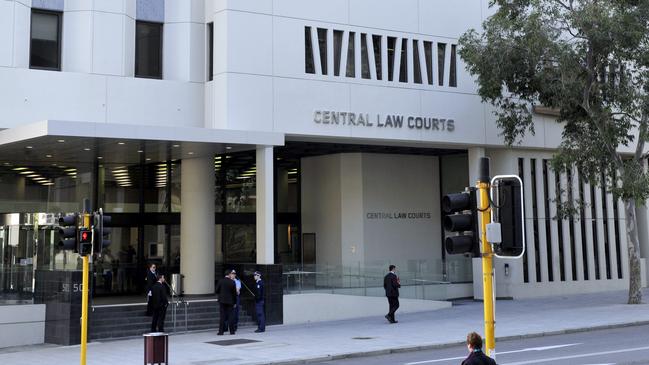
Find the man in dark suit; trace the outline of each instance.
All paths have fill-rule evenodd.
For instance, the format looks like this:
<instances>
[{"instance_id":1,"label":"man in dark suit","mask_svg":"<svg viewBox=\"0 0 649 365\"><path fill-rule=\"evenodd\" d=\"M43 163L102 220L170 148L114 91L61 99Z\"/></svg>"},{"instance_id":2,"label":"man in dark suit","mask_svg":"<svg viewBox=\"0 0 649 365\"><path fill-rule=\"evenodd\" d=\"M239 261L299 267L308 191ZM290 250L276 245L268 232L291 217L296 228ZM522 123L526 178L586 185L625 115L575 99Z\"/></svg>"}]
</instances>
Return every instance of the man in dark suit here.
<instances>
[{"instance_id":1,"label":"man in dark suit","mask_svg":"<svg viewBox=\"0 0 649 365\"><path fill-rule=\"evenodd\" d=\"M168 286L166 285L164 275L157 275L158 280L151 288L151 293L150 302L152 307L153 313L151 328L151 332L164 332L164 324L168 302Z\"/></svg>"},{"instance_id":2,"label":"man in dark suit","mask_svg":"<svg viewBox=\"0 0 649 365\"><path fill-rule=\"evenodd\" d=\"M223 335L225 331L229 327L230 334L234 335L236 330L234 326L232 315L233 308L236 304L236 286L233 273L231 274L232 270L227 270L225 273L225 277L218 281L215 292L218 296L220 311L220 321L218 335Z\"/></svg>"},{"instance_id":3,"label":"man in dark suit","mask_svg":"<svg viewBox=\"0 0 649 365\"><path fill-rule=\"evenodd\" d=\"M460 364L464 365L496 365L495 361L482 352L482 339L480 335L475 332L470 332L467 336L466 342L469 353L468 357Z\"/></svg>"},{"instance_id":4,"label":"man in dark suit","mask_svg":"<svg viewBox=\"0 0 649 365\"><path fill-rule=\"evenodd\" d=\"M147 306L146 315L149 316L153 315L153 309L151 303L151 290L154 284L158 281L156 268L156 264L151 263L147 272L146 281L145 292L147 296Z\"/></svg>"},{"instance_id":5,"label":"man in dark suit","mask_svg":"<svg viewBox=\"0 0 649 365\"><path fill-rule=\"evenodd\" d=\"M397 323L394 315L396 311L399 307L399 294L400 282L395 272L397 267L394 265L389 265L389 271L384 278L384 287L386 295L389 305L389 311L385 318L391 323Z\"/></svg>"},{"instance_id":6,"label":"man in dark suit","mask_svg":"<svg viewBox=\"0 0 649 365\"><path fill-rule=\"evenodd\" d=\"M265 302L264 283L261 277L261 272L255 270L254 277L256 283L255 306L258 325L258 329L253 332L259 333L265 332Z\"/></svg>"}]
</instances>

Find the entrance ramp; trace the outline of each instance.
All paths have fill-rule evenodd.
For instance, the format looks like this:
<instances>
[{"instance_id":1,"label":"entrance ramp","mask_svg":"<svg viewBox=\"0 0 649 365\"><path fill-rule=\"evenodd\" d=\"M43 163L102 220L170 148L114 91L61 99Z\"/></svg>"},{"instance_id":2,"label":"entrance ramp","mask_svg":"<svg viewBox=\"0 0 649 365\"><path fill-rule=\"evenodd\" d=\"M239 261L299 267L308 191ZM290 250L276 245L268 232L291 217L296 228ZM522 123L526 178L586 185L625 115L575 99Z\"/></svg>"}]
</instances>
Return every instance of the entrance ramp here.
<instances>
[{"instance_id":1,"label":"entrance ramp","mask_svg":"<svg viewBox=\"0 0 649 365\"><path fill-rule=\"evenodd\" d=\"M345 295L321 293L307 293L303 294L297 294L283 295L283 308L284 324L296 324L325 321L331 321L364 317L375 317L382 318L388 311L388 303L386 297L374 297ZM397 312L397 320L399 314L429 311L452 307L451 302L442 301L400 298L400 306Z\"/></svg>"}]
</instances>

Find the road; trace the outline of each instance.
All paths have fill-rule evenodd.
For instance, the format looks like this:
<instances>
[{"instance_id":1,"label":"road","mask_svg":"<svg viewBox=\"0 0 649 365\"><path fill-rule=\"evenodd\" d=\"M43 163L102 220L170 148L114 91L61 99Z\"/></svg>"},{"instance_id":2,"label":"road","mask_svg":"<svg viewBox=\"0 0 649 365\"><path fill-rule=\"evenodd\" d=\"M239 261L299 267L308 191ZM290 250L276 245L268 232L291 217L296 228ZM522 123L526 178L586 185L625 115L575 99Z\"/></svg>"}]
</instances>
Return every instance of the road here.
<instances>
[{"instance_id":1,"label":"road","mask_svg":"<svg viewBox=\"0 0 649 365\"><path fill-rule=\"evenodd\" d=\"M649 364L649 325L585 332L496 342L497 358L498 364L505 365L543 364L563 365ZM373 365L439 365L460 364L467 354L466 346L454 346L442 349L428 350L370 357L355 358L319 363L325 365L358 365L362 364Z\"/></svg>"}]
</instances>

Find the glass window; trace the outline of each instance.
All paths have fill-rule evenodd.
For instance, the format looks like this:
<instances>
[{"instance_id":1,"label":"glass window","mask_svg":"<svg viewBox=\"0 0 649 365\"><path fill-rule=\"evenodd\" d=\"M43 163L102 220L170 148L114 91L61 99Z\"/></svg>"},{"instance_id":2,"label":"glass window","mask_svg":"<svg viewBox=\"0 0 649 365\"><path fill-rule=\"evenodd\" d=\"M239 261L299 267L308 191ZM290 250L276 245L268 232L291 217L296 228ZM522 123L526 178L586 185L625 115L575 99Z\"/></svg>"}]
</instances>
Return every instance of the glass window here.
<instances>
[{"instance_id":1,"label":"glass window","mask_svg":"<svg viewBox=\"0 0 649 365\"><path fill-rule=\"evenodd\" d=\"M449 86L453 87L457 87L457 79L456 62L457 64L456 57L456 45L451 45L450 66L450 75Z\"/></svg>"},{"instance_id":2,"label":"glass window","mask_svg":"<svg viewBox=\"0 0 649 365\"><path fill-rule=\"evenodd\" d=\"M342 50L343 31L338 30L334 30L333 34L334 50L334 75L339 77L340 73L340 66Z\"/></svg>"},{"instance_id":3,"label":"glass window","mask_svg":"<svg viewBox=\"0 0 649 365\"><path fill-rule=\"evenodd\" d=\"M428 41L424 41L424 49L426 65L426 70L428 78L428 84L432 85L433 83L433 75L432 54L432 42Z\"/></svg>"},{"instance_id":4,"label":"glass window","mask_svg":"<svg viewBox=\"0 0 649 365\"><path fill-rule=\"evenodd\" d=\"M417 40L412 40L413 46L413 56L414 78L414 82L420 84L422 83L421 64L420 65L419 50L419 41Z\"/></svg>"},{"instance_id":5,"label":"glass window","mask_svg":"<svg viewBox=\"0 0 649 365\"><path fill-rule=\"evenodd\" d=\"M214 56L213 41L214 43L213 37L214 33L213 28L214 23L207 23L207 33L208 67L208 71L207 69L208 75L207 80L212 82L213 78L213 60Z\"/></svg>"},{"instance_id":6,"label":"glass window","mask_svg":"<svg viewBox=\"0 0 649 365\"><path fill-rule=\"evenodd\" d=\"M144 169L144 189L143 193L144 197L145 212L168 212L170 205L169 186L171 174L171 164L163 162L162 163L150 164L146 165Z\"/></svg>"},{"instance_id":7,"label":"glass window","mask_svg":"<svg viewBox=\"0 0 649 365\"><path fill-rule=\"evenodd\" d=\"M61 40L61 13L48 11L36 10L32 10L31 19L30 65L31 68L54 70L61 70L61 54L60 50Z\"/></svg>"},{"instance_id":8,"label":"glass window","mask_svg":"<svg viewBox=\"0 0 649 365\"><path fill-rule=\"evenodd\" d=\"M160 23L156 23L137 21L136 26L135 77L155 78L162 79L162 31L163 25Z\"/></svg>"},{"instance_id":9,"label":"glass window","mask_svg":"<svg viewBox=\"0 0 649 365\"><path fill-rule=\"evenodd\" d=\"M137 227L112 227L110 237L111 245L103 250L101 257L95 257L91 269L93 273L92 278L93 295L99 295L117 293L133 293L137 292L138 285L141 285L142 270L139 270L137 264L138 235L139 231ZM145 235L147 231L145 228Z\"/></svg>"},{"instance_id":10,"label":"glass window","mask_svg":"<svg viewBox=\"0 0 649 365\"><path fill-rule=\"evenodd\" d=\"M372 35L374 57L376 68L377 79L382 81L382 36L378 35Z\"/></svg>"},{"instance_id":11,"label":"glass window","mask_svg":"<svg viewBox=\"0 0 649 365\"><path fill-rule=\"evenodd\" d=\"M317 28L318 40L322 72L323 76L328 74L327 59L327 29L321 28Z\"/></svg>"},{"instance_id":12,"label":"glass window","mask_svg":"<svg viewBox=\"0 0 649 365\"><path fill-rule=\"evenodd\" d=\"M369 67L369 56L367 46L367 33L361 33L361 77L365 79L370 79L371 75Z\"/></svg>"},{"instance_id":13,"label":"glass window","mask_svg":"<svg viewBox=\"0 0 649 365\"><path fill-rule=\"evenodd\" d=\"M346 77L356 77L355 64L355 32L349 32L349 37L347 54Z\"/></svg>"},{"instance_id":14,"label":"glass window","mask_svg":"<svg viewBox=\"0 0 649 365\"><path fill-rule=\"evenodd\" d=\"M446 48L446 44L444 43L438 43L438 84L443 87L444 79L445 57Z\"/></svg>"},{"instance_id":15,"label":"glass window","mask_svg":"<svg viewBox=\"0 0 649 365\"><path fill-rule=\"evenodd\" d=\"M305 72L313 74L315 73L314 58L312 44L311 27L305 27Z\"/></svg>"},{"instance_id":16,"label":"glass window","mask_svg":"<svg viewBox=\"0 0 649 365\"><path fill-rule=\"evenodd\" d=\"M79 211L82 199L92 197L93 169L91 164L76 164L70 165L53 162L49 164L40 163L20 164L14 164L10 162L1 162L0 167L0 213L64 212L72 212Z\"/></svg>"},{"instance_id":17,"label":"glass window","mask_svg":"<svg viewBox=\"0 0 649 365\"><path fill-rule=\"evenodd\" d=\"M393 81L394 69L395 60L395 56L396 38L394 37L387 37L388 57L388 81Z\"/></svg>"},{"instance_id":18,"label":"glass window","mask_svg":"<svg viewBox=\"0 0 649 365\"><path fill-rule=\"evenodd\" d=\"M225 155L226 162L225 183L225 203L227 212L236 213L248 213L256 211L256 157L254 152L248 153Z\"/></svg>"},{"instance_id":19,"label":"glass window","mask_svg":"<svg viewBox=\"0 0 649 365\"><path fill-rule=\"evenodd\" d=\"M129 166L117 164L106 164L99 166L98 176L99 180L104 183L99 185L99 206L103 206L106 212L119 213L138 213L140 208L140 184L142 167L138 165L133 165Z\"/></svg>"},{"instance_id":20,"label":"glass window","mask_svg":"<svg viewBox=\"0 0 649 365\"><path fill-rule=\"evenodd\" d=\"M181 212L181 161L176 160L171 163L170 167L171 179L171 212Z\"/></svg>"},{"instance_id":21,"label":"glass window","mask_svg":"<svg viewBox=\"0 0 649 365\"><path fill-rule=\"evenodd\" d=\"M408 39L403 37L402 41L401 48L401 57L399 81L402 82L408 82L408 74L407 76L408 71L407 48Z\"/></svg>"}]
</instances>

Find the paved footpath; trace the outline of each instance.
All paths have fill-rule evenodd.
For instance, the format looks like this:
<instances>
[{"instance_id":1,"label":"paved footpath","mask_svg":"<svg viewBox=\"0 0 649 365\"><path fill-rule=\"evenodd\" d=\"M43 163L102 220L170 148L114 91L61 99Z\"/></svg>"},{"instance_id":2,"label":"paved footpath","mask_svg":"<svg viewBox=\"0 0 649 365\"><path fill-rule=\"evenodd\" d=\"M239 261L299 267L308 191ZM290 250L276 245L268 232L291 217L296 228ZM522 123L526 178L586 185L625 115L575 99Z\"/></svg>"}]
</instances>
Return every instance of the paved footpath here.
<instances>
[{"instance_id":1,"label":"paved footpath","mask_svg":"<svg viewBox=\"0 0 649 365\"><path fill-rule=\"evenodd\" d=\"M261 364L299 364L311 361L432 348L463 342L467 333L474 330L483 333L482 302L459 301L451 308L434 311L401 315L397 312L398 324L388 324L383 317L377 318L372 317L343 321L313 323L304 325L269 326L264 334L252 333L253 329L244 329L235 335L217 336L215 331L173 335L169 338L170 365ZM627 292L616 291L602 294L572 295L535 299L497 301L496 334L497 339L535 336L638 324L649 324L649 304L626 305ZM40 345L6 349L0 349L0 364L7 365L39 364L66 365L79 363L79 346ZM138 338L118 341L93 342L88 345L88 365L120 365L141 364L143 359L143 339ZM207 342L234 339L248 339L260 342L227 346L215 345ZM649 301L649 290L644 290L645 301Z\"/></svg>"}]
</instances>

